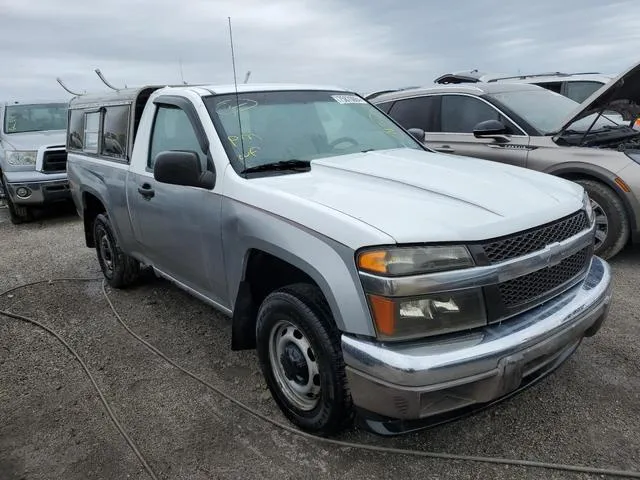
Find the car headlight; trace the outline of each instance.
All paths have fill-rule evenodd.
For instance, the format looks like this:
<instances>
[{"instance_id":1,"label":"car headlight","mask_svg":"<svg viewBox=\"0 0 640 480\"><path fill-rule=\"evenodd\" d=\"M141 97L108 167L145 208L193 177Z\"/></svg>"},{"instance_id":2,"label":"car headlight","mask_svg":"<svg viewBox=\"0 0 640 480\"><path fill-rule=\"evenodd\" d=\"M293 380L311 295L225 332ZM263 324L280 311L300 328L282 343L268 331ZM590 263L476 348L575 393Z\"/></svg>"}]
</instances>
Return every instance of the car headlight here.
<instances>
[{"instance_id":1,"label":"car headlight","mask_svg":"<svg viewBox=\"0 0 640 480\"><path fill-rule=\"evenodd\" d=\"M8 164L11 165L16 166L35 165L36 161L37 151L7 151L6 154L6 159Z\"/></svg>"},{"instance_id":2,"label":"car headlight","mask_svg":"<svg viewBox=\"0 0 640 480\"><path fill-rule=\"evenodd\" d=\"M406 340L458 331L484 326L487 322L485 306L481 287L433 294L410 298L391 298L368 294L368 298L375 324L377 335L380 340Z\"/></svg>"},{"instance_id":3,"label":"car headlight","mask_svg":"<svg viewBox=\"0 0 640 480\"><path fill-rule=\"evenodd\" d=\"M367 297L378 338L382 340L403 340L441 334L486 325L486 312L483 293L481 287L454 291L400 298L383 296L368 292ZM418 275L473 267L475 263L467 247L459 245L446 246L398 247L364 249L356 255L359 272L386 277L393 283L393 277Z\"/></svg>"},{"instance_id":4,"label":"car headlight","mask_svg":"<svg viewBox=\"0 0 640 480\"><path fill-rule=\"evenodd\" d=\"M472 267L474 262L466 246L457 246L396 247L366 250L359 253L357 257L358 268L362 271L385 276L400 276L415 275L440 271Z\"/></svg>"},{"instance_id":5,"label":"car headlight","mask_svg":"<svg viewBox=\"0 0 640 480\"><path fill-rule=\"evenodd\" d=\"M589 220L589 226L593 224L595 219L595 215L591 201L591 200L586 190L585 189L583 196L583 207L587 216L588 222Z\"/></svg>"}]
</instances>

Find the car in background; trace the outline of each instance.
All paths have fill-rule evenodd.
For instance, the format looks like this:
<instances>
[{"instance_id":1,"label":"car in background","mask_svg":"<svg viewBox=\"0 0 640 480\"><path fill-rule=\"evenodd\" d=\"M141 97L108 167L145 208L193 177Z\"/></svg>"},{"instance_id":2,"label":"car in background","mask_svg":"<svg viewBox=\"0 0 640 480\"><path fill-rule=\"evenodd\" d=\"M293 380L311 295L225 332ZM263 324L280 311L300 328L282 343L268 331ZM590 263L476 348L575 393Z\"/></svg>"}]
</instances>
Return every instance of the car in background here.
<instances>
[{"instance_id":1,"label":"car in background","mask_svg":"<svg viewBox=\"0 0 640 480\"><path fill-rule=\"evenodd\" d=\"M442 75L433 81L437 84L451 84L484 82L488 83L499 82L534 84L565 96L580 103L612 80L615 76L596 72L569 73L557 72L517 75L507 75L491 74L473 70L469 71L449 73Z\"/></svg>"},{"instance_id":2,"label":"car in background","mask_svg":"<svg viewBox=\"0 0 640 480\"><path fill-rule=\"evenodd\" d=\"M68 102L17 102L0 103L0 180L12 223L18 224L32 219L33 209L58 201L71 200L66 171L67 158L65 144Z\"/></svg>"},{"instance_id":3,"label":"car in background","mask_svg":"<svg viewBox=\"0 0 640 480\"><path fill-rule=\"evenodd\" d=\"M410 87L393 88L373 91L362 95L365 99L370 100L378 96L383 94L410 89L416 88L419 86L408 86Z\"/></svg>"},{"instance_id":4,"label":"car in background","mask_svg":"<svg viewBox=\"0 0 640 480\"><path fill-rule=\"evenodd\" d=\"M604 258L611 258L625 246L630 238L635 243L640 242L640 133L638 129L640 114L640 65L634 65L580 104L564 96L539 86L525 83L489 82L461 83L406 90L380 95L370 100L403 126L422 138L427 147L440 152L501 162L560 176L582 184L588 192L597 213L596 254Z\"/></svg>"}]
</instances>

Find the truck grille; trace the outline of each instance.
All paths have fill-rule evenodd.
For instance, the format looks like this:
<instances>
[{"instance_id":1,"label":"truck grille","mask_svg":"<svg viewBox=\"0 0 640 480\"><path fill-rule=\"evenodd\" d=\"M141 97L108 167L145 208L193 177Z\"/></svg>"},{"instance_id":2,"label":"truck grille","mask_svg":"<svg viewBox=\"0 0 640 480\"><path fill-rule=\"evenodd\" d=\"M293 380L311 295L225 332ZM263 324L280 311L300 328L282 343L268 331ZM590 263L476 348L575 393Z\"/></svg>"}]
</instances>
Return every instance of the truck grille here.
<instances>
[{"instance_id":1,"label":"truck grille","mask_svg":"<svg viewBox=\"0 0 640 480\"><path fill-rule=\"evenodd\" d=\"M562 261L554 266L548 267L503 283L498 284L498 288L504 305L508 310L536 300L561 287L581 273L587 264L592 250L591 247L587 247Z\"/></svg>"},{"instance_id":2,"label":"truck grille","mask_svg":"<svg viewBox=\"0 0 640 480\"><path fill-rule=\"evenodd\" d=\"M62 172L66 171L67 157L67 152L63 150L57 150L55 151L45 151L43 155L42 172Z\"/></svg>"},{"instance_id":3,"label":"truck grille","mask_svg":"<svg viewBox=\"0 0 640 480\"><path fill-rule=\"evenodd\" d=\"M548 244L565 240L577 234L588 227L586 216L582 210L570 216L550 224L493 241L482 245L485 254L491 264L497 263L528 254L544 248Z\"/></svg>"}]
</instances>

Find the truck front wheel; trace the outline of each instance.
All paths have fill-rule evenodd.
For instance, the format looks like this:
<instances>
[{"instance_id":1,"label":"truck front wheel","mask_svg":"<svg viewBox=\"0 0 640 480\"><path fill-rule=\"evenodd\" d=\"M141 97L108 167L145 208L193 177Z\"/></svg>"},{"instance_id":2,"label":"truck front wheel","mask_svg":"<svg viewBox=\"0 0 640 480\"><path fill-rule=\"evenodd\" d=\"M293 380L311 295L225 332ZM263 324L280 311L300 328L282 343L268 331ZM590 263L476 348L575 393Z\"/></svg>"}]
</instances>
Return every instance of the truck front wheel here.
<instances>
[{"instance_id":1,"label":"truck front wheel","mask_svg":"<svg viewBox=\"0 0 640 480\"><path fill-rule=\"evenodd\" d=\"M109 217L105 214L98 214L94 221L93 227L95 243L98 260L104 276L108 284L114 288L124 288L130 285L136 281L139 275L140 265L138 261L122 252L117 243L110 224Z\"/></svg>"},{"instance_id":2,"label":"truck front wheel","mask_svg":"<svg viewBox=\"0 0 640 480\"><path fill-rule=\"evenodd\" d=\"M331 435L347 427L353 419L352 399L348 388L340 343L340 334L332 318L328 304L317 287L307 284L295 284L275 291L268 295L261 305L258 314L256 330L257 340L257 351L262 371L272 396L284 415L294 424L308 432L323 435Z\"/></svg>"}]
</instances>

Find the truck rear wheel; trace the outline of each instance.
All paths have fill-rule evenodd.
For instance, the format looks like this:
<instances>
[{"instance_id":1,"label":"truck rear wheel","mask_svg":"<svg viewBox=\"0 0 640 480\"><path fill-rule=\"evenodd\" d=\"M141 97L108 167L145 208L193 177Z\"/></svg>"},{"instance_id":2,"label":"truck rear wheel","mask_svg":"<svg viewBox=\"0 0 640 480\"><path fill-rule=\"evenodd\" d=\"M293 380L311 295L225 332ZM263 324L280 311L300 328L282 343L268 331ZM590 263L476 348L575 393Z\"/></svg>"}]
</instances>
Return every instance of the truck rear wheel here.
<instances>
[{"instance_id":1,"label":"truck rear wheel","mask_svg":"<svg viewBox=\"0 0 640 480\"><path fill-rule=\"evenodd\" d=\"M328 435L336 433L347 427L353 419L353 409L351 396L348 387L340 343L340 334L332 318L327 302L318 288L308 284L295 284L275 291L266 297L259 309L256 329L258 358L268 387L276 403L288 419L303 430L320 435Z\"/></svg>"},{"instance_id":2,"label":"truck rear wheel","mask_svg":"<svg viewBox=\"0 0 640 480\"><path fill-rule=\"evenodd\" d=\"M616 255L625 245L629 239L630 231L629 223L624 206L621 200L612 189L600 182L591 180L582 179L575 181L585 188L592 202L596 219L596 224L595 255L605 259L609 259Z\"/></svg>"},{"instance_id":3,"label":"truck rear wheel","mask_svg":"<svg viewBox=\"0 0 640 480\"><path fill-rule=\"evenodd\" d=\"M138 261L122 252L117 243L107 214L100 214L95 217L93 228L93 232L98 260L104 276L110 286L114 288L124 288L132 284L137 280L140 270L140 265Z\"/></svg>"}]
</instances>

